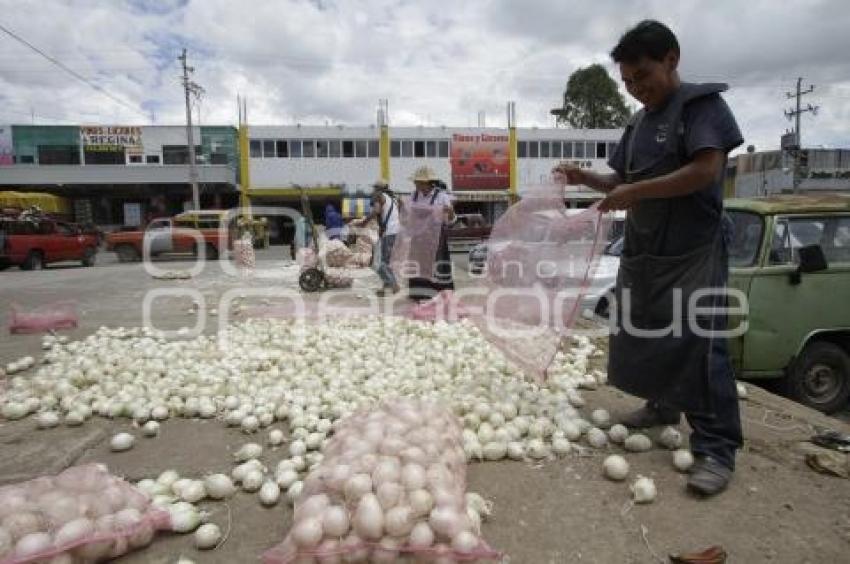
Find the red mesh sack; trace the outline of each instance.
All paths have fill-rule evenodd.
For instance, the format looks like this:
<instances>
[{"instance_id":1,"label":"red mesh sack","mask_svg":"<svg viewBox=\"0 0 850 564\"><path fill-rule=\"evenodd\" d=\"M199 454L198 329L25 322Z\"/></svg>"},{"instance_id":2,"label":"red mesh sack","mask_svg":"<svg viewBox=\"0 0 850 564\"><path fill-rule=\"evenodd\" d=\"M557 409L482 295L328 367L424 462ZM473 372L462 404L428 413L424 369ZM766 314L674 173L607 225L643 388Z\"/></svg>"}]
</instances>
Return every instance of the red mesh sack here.
<instances>
[{"instance_id":1,"label":"red mesh sack","mask_svg":"<svg viewBox=\"0 0 850 564\"><path fill-rule=\"evenodd\" d=\"M324 452L324 460L306 478L301 496L296 500L293 525L284 541L262 555L264 564L288 564L294 562L397 562L415 558L438 562L477 561L500 558L500 554L486 545L466 513L466 466L460 421L445 409L427 401L401 399L388 402L373 410L359 412L338 422L335 433Z\"/></svg>"},{"instance_id":2,"label":"red mesh sack","mask_svg":"<svg viewBox=\"0 0 850 564\"><path fill-rule=\"evenodd\" d=\"M414 278L432 278L443 224L443 212L441 208L420 203L407 199L399 209L400 228L395 241L390 263L391 268L399 281Z\"/></svg>"},{"instance_id":3,"label":"red mesh sack","mask_svg":"<svg viewBox=\"0 0 850 564\"><path fill-rule=\"evenodd\" d=\"M11 304L11 310L9 328L10 333L35 333L61 329L76 328L78 324L78 317L75 303L68 301L61 301L41 306L31 311L24 311L16 304Z\"/></svg>"},{"instance_id":4,"label":"red mesh sack","mask_svg":"<svg viewBox=\"0 0 850 564\"><path fill-rule=\"evenodd\" d=\"M45 561L56 556L68 554L75 562L95 562L114 558L150 544L158 530L171 528L168 512L151 507L149 498L128 483L110 474L104 466L93 464L70 468L55 476L46 476L0 488L0 516L4 538L0 538L0 564L20 564Z\"/></svg>"}]
</instances>

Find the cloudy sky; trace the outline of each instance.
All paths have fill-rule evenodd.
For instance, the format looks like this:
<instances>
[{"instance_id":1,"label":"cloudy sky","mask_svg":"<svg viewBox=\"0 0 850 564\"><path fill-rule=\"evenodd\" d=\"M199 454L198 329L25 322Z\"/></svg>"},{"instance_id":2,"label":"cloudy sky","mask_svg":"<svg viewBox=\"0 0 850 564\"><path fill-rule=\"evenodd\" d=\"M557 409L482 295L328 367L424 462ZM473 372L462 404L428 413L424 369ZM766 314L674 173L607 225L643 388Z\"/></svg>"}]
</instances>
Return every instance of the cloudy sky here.
<instances>
[{"instance_id":1,"label":"cloudy sky","mask_svg":"<svg viewBox=\"0 0 850 564\"><path fill-rule=\"evenodd\" d=\"M616 80L620 76L606 55L624 29L647 16L665 21L678 34L683 52L682 75L685 80L729 82L732 87L727 97L748 142L760 148L777 148L780 134L790 125L782 113L791 103L785 96L800 75L816 89L803 101L821 106L817 116L803 116L804 144L850 148L850 13L844 0L655 1L475 0L243 0L0 0L0 24L109 93L110 97L76 79L0 31L0 123L66 123L147 124L177 124L185 120L177 57L184 46L196 71L193 78L206 89L199 108L202 124L235 123L237 93L249 98L249 121L258 124L333 124L364 125L374 122L378 98L388 98L392 125L476 126L478 110L486 111L488 126L505 126L505 101L516 100L519 126L552 126L549 109L558 105L569 74L591 63L604 63Z\"/></svg>"}]
</instances>

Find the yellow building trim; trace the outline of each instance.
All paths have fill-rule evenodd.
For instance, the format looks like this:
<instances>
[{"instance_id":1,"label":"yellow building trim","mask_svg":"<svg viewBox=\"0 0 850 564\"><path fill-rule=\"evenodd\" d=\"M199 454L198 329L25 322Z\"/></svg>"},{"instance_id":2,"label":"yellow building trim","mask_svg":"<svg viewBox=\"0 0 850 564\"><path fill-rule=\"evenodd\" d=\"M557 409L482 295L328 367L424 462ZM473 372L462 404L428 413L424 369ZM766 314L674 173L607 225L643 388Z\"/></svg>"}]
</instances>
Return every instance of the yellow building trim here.
<instances>
[{"instance_id":1,"label":"yellow building trim","mask_svg":"<svg viewBox=\"0 0 850 564\"><path fill-rule=\"evenodd\" d=\"M516 127L509 127L509 196L512 202L518 200L518 174L517 151L517 134Z\"/></svg>"},{"instance_id":2,"label":"yellow building trim","mask_svg":"<svg viewBox=\"0 0 850 564\"><path fill-rule=\"evenodd\" d=\"M251 191L250 182L250 147L248 131L248 125L243 123L239 125L238 136L240 159L240 184L241 188L240 197L240 203L243 217L250 218L251 214L250 191Z\"/></svg>"},{"instance_id":3,"label":"yellow building trim","mask_svg":"<svg viewBox=\"0 0 850 564\"><path fill-rule=\"evenodd\" d=\"M380 170L381 178L390 183L390 144L389 127L385 125L380 128L379 152L380 160Z\"/></svg>"},{"instance_id":4,"label":"yellow building trim","mask_svg":"<svg viewBox=\"0 0 850 564\"><path fill-rule=\"evenodd\" d=\"M299 188L293 187L271 187L267 188L252 188L247 191L247 196L250 198L267 196L300 198L301 192ZM338 197L342 195L342 191L340 187L320 187L316 188L305 188L304 190L308 197Z\"/></svg>"}]
</instances>

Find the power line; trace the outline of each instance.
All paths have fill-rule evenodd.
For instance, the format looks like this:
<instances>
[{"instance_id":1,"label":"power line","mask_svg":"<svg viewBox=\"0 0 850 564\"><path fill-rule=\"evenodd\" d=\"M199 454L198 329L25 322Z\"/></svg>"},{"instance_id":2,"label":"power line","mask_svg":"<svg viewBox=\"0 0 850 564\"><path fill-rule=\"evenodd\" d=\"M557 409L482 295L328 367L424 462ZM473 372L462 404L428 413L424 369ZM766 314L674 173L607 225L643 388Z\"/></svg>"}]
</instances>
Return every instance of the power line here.
<instances>
[{"instance_id":1,"label":"power line","mask_svg":"<svg viewBox=\"0 0 850 564\"><path fill-rule=\"evenodd\" d=\"M0 30L46 59L50 62L59 67L80 81L86 84L124 107L148 117L143 111L130 105L126 102L109 93L100 86L81 75L61 62L19 36L9 29L0 24Z\"/></svg>"}]
</instances>

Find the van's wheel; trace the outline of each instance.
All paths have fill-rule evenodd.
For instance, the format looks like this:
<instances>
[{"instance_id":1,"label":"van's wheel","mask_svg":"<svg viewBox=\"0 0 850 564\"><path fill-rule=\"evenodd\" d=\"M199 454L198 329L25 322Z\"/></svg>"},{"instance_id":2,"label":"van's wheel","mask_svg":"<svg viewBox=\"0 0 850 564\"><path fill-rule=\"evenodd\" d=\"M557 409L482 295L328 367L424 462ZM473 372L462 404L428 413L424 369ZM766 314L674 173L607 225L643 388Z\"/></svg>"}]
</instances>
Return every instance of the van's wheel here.
<instances>
[{"instance_id":1,"label":"van's wheel","mask_svg":"<svg viewBox=\"0 0 850 564\"><path fill-rule=\"evenodd\" d=\"M42 270L44 267L44 262L42 252L33 250L29 252L25 260L21 266L21 269L26 270Z\"/></svg>"},{"instance_id":2,"label":"van's wheel","mask_svg":"<svg viewBox=\"0 0 850 564\"><path fill-rule=\"evenodd\" d=\"M139 260L140 256L136 248L130 245L121 245L116 247L115 251L117 254L120 262L124 263L129 262L135 262Z\"/></svg>"},{"instance_id":3,"label":"van's wheel","mask_svg":"<svg viewBox=\"0 0 850 564\"><path fill-rule=\"evenodd\" d=\"M299 275L299 285L304 292L314 292L320 289L324 281L324 274L318 268L307 268Z\"/></svg>"},{"instance_id":4,"label":"van's wheel","mask_svg":"<svg viewBox=\"0 0 850 564\"><path fill-rule=\"evenodd\" d=\"M96 259L96 250L91 247L87 247L84 252L83 257L81 262L84 267L90 267L94 266Z\"/></svg>"},{"instance_id":5,"label":"van's wheel","mask_svg":"<svg viewBox=\"0 0 850 564\"><path fill-rule=\"evenodd\" d=\"M820 341L808 344L797 359L788 374L787 388L790 396L798 402L827 414L837 411L845 407L850 399L850 356L839 346L830 342Z\"/></svg>"}]
</instances>

